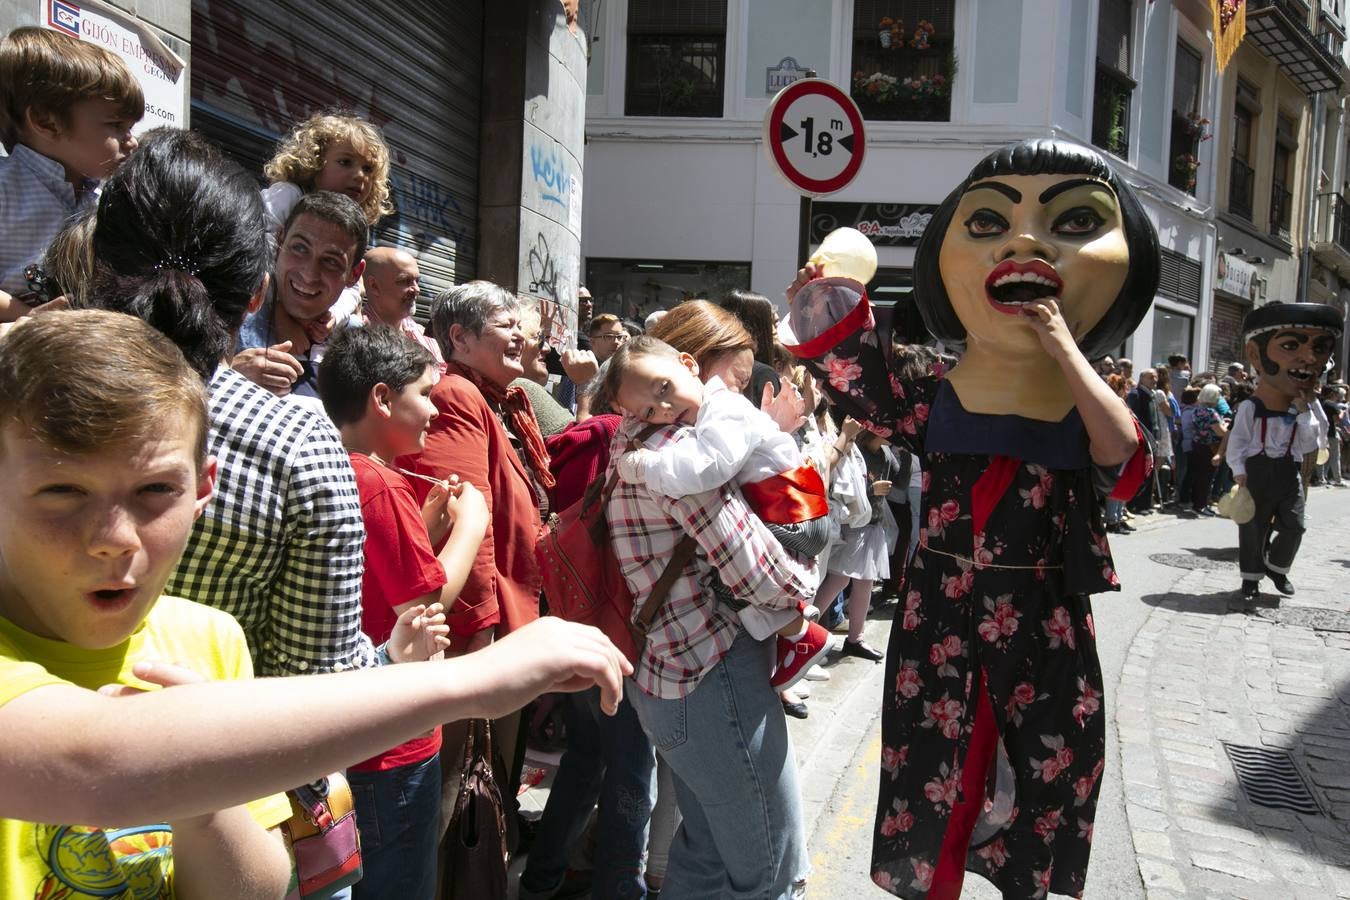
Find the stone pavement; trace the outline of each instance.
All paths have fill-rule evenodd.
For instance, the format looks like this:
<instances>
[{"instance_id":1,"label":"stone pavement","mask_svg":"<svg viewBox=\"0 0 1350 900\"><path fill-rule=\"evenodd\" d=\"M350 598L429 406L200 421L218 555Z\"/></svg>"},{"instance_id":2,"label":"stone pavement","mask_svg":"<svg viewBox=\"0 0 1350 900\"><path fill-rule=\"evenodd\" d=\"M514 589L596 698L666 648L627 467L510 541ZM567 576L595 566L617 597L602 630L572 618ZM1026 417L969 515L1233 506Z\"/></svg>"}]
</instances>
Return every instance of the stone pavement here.
<instances>
[{"instance_id":1,"label":"stone pavement","mask_svg":"<svg viewBox=\"0 0 1350 900\"><path fill-rule=\"evenodd\" d=\"M1350 897L1350 607L1350 492L1314 489L1309 505L1309 529L1291 575L1298 593L1277 603L1267 580L1260 601L1248 607L1237 595L1236 528L1232 547L1154 560L1191 568L1167 593L1142 598L1156 607L1135 636L1122 670L1116 705L1126 809L1140 872L1149 900L1178 897L1307 898ZM1255 806L1243 792L1221 742L1287 750L1321 811L1317 816Z\"/></svg>"}]
</instances>

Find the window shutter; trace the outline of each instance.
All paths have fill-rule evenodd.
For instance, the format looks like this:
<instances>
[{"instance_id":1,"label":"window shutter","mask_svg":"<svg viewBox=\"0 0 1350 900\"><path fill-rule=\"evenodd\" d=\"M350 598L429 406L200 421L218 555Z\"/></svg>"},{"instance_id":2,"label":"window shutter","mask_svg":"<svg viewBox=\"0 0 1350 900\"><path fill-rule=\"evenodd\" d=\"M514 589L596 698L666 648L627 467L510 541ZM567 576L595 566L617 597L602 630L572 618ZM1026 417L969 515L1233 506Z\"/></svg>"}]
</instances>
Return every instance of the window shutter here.
<instances>
[{"instance_id":1,"label":"window shutter","mask_svg":"<svg viewBox=\"0 0 1350 900\"><path fill-rule=\"evenodd\" d=\"M628 33L633 34L679 35L726 34L727 5L726 0L629 0Z\"/></svg>"},{"instance_id":2,"label":"window shutter","mask_svg":"<svg viewBox=\"0 0 1350 900\"><path fill-rule=\"evenodd\" d=\"M1202 64L1201 56L1184 43L1178 42L1175 71L1173 110L1183 115L1199 112L1199 105Z\"/></svg>"},{"instance_id":3,"label":"window shutter","mask_svg":"<svg viewBox=\"0 0 1350 900\"><path fill-rule=\"evenodd\" d=\"M1101 0L1099 12L1097 58L1104 65L1125 74L1130 74L1130 30L1132 15L1132 5L1130 0Z\"/></svg>"},{"instance_id":4,"label":"window shutter","mask_svg":"<svg viewBox=\"0 0 1350 900\"><path fill-rule=\"evenodd\" d=\"M854 0L854 33L876 32L879 21L886 17L904 21L907 39L911 36L921 19L933 23L935 35L952 36L954 29L954 0Z\"/></svg>"},{"instance_id":5,"label":"window shutter","mask_svg":"<svg viewBox=\"0 0 1350 900\"><path fill-rule=\"evenodd\" d=\"M1158 294L1173 300L1198 307L1200 301L1202 268L1200 264L1179 253L1163 248L1161 252L1161 269Z\"/></svg>"}]
</instances>

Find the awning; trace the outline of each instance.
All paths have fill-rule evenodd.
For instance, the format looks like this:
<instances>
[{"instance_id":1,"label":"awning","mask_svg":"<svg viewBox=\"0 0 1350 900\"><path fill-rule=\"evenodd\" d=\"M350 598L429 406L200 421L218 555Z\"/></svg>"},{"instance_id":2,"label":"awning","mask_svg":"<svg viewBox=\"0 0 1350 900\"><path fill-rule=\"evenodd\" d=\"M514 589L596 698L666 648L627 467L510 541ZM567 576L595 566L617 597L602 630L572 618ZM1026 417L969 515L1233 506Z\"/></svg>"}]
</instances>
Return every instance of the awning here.
<instances>
[{"instance_id":1,"label":"awning","mask_svg":"<svg viewBox=\"0 0 1350 900\"><path fill-rule=\"evenodd\" d=\"M1289 0L1248 0L1246 22L1247 39L1252 41L1269 57L1307 94L1339 89L1343 81L1343 66L1341 60L1319 41L1306 24L1307 8Z\"/></svg>"}]
</instances>

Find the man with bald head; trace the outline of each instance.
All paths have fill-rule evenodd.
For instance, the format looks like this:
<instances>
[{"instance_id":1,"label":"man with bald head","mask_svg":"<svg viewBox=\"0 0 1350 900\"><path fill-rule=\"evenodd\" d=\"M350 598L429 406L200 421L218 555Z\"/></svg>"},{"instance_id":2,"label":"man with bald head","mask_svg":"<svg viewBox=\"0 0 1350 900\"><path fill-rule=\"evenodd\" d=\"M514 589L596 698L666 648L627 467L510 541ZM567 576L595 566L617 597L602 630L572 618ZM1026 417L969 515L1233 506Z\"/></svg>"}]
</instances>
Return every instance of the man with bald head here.
<instances>
[{"instance_id":1,"label":"man with bald head","mask_svg":"<svg viewBox=\"0 0 1350 900\"><path fill-rule=\"evenodd\" d=\"M363 279L365 294L364 314L367 324L385 324L395 327L433 354L440 374L444 374L445 366L441 352L435 341L413 317L420 290L419 280L420 274L416 259L405 251L391 247L377 247L366 252Z\"/></svg>"}]
</instances>

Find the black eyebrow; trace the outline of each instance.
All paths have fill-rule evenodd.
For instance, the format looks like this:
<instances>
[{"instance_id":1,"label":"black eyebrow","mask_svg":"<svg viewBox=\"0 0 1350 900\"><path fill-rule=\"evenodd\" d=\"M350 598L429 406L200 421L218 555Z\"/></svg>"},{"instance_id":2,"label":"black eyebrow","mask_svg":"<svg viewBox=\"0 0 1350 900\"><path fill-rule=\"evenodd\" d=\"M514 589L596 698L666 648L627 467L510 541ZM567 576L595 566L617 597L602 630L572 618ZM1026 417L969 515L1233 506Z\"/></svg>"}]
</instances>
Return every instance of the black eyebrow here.
<instances>
[{"instance_id":1,"label":"black eyebrow","mask_svg":"<svg viewBox=\"0 0 1350 900\"><path fill-rule=\"evenodd\" d=\"M993 190L1002 194L1015 203L1020 203L1022 200L1022 194L1015 189L1001 182L993 181L984 181L973 185L966 189L966 193L981 189L988 189Z\"/></svg>"},{"instance_id":2,"label":"black eyebrow","mask_svg":"<svg viewBox=\"0 0 1350 900\"><path fill-rule=\"evenodd\" d=\"M1309 340L1308 335L1289 330L1278 332L1273 339L1279 340L1287 337L1295 339L1300 344L1306 344Z\"/></svg>"},{"instance_id":3,"label":"black eyebrow","mask_svg":"<svg viewBox=\"0 0 1350 900\"><path fill-rule=\"evenodd\" d=\"M1043 191L1039 197L1039 202L1044 205L1056 196L1066 191L1086 185L1105 187L1109 189L1109 185L1099 180L1090 178L1081 178L1055 184Z\"/></svg>"}]
</instances>

